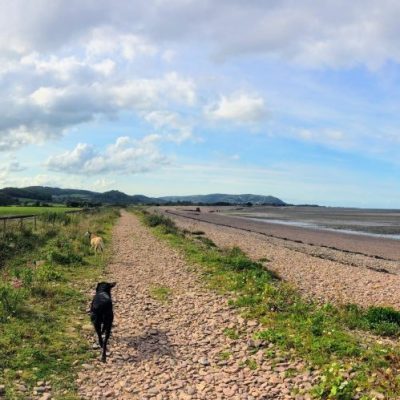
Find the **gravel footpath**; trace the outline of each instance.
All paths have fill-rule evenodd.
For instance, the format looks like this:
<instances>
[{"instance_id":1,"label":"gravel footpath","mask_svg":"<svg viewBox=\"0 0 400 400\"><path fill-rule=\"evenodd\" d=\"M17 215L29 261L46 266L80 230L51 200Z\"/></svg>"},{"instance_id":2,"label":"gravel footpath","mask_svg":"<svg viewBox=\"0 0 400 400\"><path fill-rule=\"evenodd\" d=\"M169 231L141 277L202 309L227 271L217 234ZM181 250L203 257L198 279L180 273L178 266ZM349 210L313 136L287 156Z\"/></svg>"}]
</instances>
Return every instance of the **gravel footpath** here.
<instances>
[{"instance_id":1,"label":"gravel footpath","mask_svg":"<svg viewBox=\"0 0 400 400\"><path fill-rule=\"evenodd\" d=\"M392 306L400 310L400 285L399 262L375 259L364 255L354 254L291 241L274 238L257 233L244 231L239 229L216 225L175 215L166 214L176 221L179 226L190 231L202 231L220 247L227 247L238 246L250 256L255 259L266 258L271 261L266 264L268 268L276 272L285 280L292 283L305 295L321 302L356 303L364 306L375 305ZM203 218L202 213L195 218ZM388 272L378 272L380 268Z\"/></svg>"},{"instance_id":2,"label":"gravel footpath","mask_svg":"<svg viewBox=\"0 0 400 400\"><path fill-rule=\"evenodd\" d=\"M106 364L95 361L91 364L85 364L77 379L80 396L85 399L235 399L239 400L266 399L309 399L308 395L290 394L299 391L306 391L318 378L318 373L307 371L305 364L298 360L287 360L276 352L274 356L266 358L262 344L251 339L252 333L259 328L255 321L243 320L237 311L228 307L226 298L206 289L197 272L188 266L181 255L162 241L154 237L147 228L143 227L136 216L124 212L114 230L113 241L113 259L108 269L109 273L108 279L118 281L113 293L115 308L115 323L109 347L110 355ZM162 302L151 297L151 288L157 285L167 286L173 291L170 300ZM227 327L241 332L238 340L229 339L224 332ZM258 367L254 370L250 369L245 363L249 361ZM272 354L274 349L269 345Z\"/></svg>"}]
</instances>

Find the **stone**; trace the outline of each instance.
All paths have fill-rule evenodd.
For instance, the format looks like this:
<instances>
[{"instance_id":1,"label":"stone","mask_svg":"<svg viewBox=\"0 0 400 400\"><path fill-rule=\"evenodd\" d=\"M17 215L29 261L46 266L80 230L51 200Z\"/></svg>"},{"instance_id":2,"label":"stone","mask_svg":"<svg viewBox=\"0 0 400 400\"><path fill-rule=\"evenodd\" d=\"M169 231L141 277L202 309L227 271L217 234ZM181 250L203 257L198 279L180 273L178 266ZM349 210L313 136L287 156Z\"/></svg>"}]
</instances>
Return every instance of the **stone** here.
<instances>
[{"instance_id":1,"label":"stone","mask_svg":"<svg viewBox=\"0 0 400 400\"><path fill-rule=\"evenodd\" d=\"M198 363L204 366L206 366L210 365L210 363L208 359L204 357L201 357L198 361Z\"/></svg>"}]
</instances>

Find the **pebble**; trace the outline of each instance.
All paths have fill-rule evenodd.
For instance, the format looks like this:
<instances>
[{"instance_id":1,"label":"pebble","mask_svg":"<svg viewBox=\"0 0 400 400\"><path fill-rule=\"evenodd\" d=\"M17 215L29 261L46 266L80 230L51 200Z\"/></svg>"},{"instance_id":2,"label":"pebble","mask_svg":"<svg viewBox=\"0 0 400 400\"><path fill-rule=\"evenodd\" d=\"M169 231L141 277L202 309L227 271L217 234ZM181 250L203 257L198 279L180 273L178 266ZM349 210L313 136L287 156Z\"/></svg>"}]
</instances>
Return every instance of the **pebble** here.
<instances>
[{"instance_id":1,"label":"pebble","mask_svg":"<svg viewBox=\"0 0 400 400\"><path fill-rule=\"evenodd\" d=\"M136 216L123 211L121 219L114 229L113 257L108 267L107 280L118 282L113 292L115 323L109 345L110 354L105 365L99 362L100 352L98 348L98 359L92 363L83 363L77 382L80 398L89 400L120 399L162 400L166 399L177 400L224 399L243 400L268 399L262 393L270 394L268 388L284 383L285 393L275 392L272 398L278 400L291 399L290 394L293 384L278 375L290 368L290 363L279 365L280 372L275 372L273 366L279 364L279 359L263 357L262 342L252 339L259 322L242 318L236 309L229 306L226 298L213 292L206 287L193 267L189 267L181 255L166 243L157 238L139 222ZM161 301L152 295L152 287L166 286L172 291L167 300ZM240 339L230 340L223 332L228 327L240 331ZM257 360L257 369L253 371L244 365L248 359ZM93 342L95 338L93 329L87 339ZM220 359L224 353L229 354L228 358Z\"/></svg>"}]
</instances>

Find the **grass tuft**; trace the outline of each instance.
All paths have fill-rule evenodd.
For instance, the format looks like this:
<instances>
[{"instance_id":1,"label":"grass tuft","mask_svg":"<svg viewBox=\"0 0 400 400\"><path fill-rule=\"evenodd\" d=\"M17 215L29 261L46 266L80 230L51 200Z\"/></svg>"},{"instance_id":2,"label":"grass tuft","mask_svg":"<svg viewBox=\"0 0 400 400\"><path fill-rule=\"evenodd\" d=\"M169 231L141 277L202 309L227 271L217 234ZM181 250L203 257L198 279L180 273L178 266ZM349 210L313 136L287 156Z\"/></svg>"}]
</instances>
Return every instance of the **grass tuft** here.
<instances>
[{"instance_id":1,"label":"grass tuft","mask_svg":"<svg viewBox=\"0 0 400 400\"><path fill-rule=\"evenodd\" d=\"M172 295L172 291L169 287L160 285L155 285L151 287L149 291L152 298L161 302L165 302L169 300Z\"/></svg>"}]
</instances>

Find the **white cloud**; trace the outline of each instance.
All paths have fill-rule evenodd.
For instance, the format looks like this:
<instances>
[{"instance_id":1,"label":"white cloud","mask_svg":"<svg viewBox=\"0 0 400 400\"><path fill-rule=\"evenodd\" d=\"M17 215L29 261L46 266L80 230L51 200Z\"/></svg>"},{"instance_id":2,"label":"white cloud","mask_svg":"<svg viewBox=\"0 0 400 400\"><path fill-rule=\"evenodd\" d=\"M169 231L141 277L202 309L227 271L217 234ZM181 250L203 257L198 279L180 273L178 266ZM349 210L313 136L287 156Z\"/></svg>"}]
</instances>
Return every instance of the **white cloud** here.
<instances>
[{"instance_id":1,"label":"white cloud","mask_svg":"<svg viewBox=\"0 0 400 400\"><path fill-rule=\"evenodd\" d=\"M60 82L60 71L55 72L57 79L52 81L52 69L48 69L48 75L44 81L34 74L29 85L5 88L3 92L4 96L0 101L0 106L4 111L0 124L0 151L15 149L28 144L39 143L49 139L60 137L70 128L82 123L91 121L100 115L108 118L117 116L119 112L128 111L139 116L159 109L177 106L182 107L192 107L196 101L196 87L193 80L180 76L175 72L167 73L160 77L150 78L132 78L128 80L123 76L113 77L114 64L112 60L104 60L90 66L91 75L86 74L86 81L75 80ZM183 139L175 138L180 141L190 136L190 127L185 130L181 127L179 136ZM68 67L63 73L72 73ZM24 69L32 64L24 63ZM93 74L96 69L100 76Z\"/></svg>"},{"instance_id":2,"label":"white cloud","mask_svg":"<svg viewBox=\"0 0 400 400\"><path fill-rule=\"evenodd\" d=\"M349 149L355 146L358 146L354 136L348 135L343 131L339 129L327 128L316 128L312 129L304 128L302 129L295 129L291 132L294 137L302 140L308 142L318 143L334 148Z\"/></svg>"},{"instance_id":3,"label":"white cloud","mask_svg":"<svg viewBox=\"0 0 400 400\"><path fill-rule=\"evenodd\" d=\"M51 171L82 175L95 175L111 173L116 174L132 174L157 169L169 163L168 158L160 153L154 142L153 138L149 138L145 137L141 140L134 140L125 136L117 138L116 142L110 145L102 152L91 145L83 143L78 143L76 147L71 151L67 151L59 155L51 156L46 163L46 167Z\"/></svg>"},{"instance_id":4,"label":"white cloud","mask_svg":"<svg viewBox=\"0 0 400 400\"><path fill-rule=\"evenodd\" d=\"M115 70L116 66L116 63L112 60L108 58L92 65L93 69L107 77L111 75Z\"/></svg>"},{"instance_id":5,"label":"white cloud","mask_svg":"<svg viewBox=\"0 0 400 400\"><path fill-rule=\"evenodd\" d=\"M125 112L144 118L154 127L156 137L179 143L193 138L193 126L199 126L201 121L190 120L186 115L199 116L205 103L204 113L209 119L242 123L262 123L267 111L263 95L252 93L250 78L240 71L244 64L237 63L233 69L225 69L226 64L235 62L241 56L258 55L249 61L262 64L264 57L300 64L308 68L345 68L362 65L375 69L386 62L400 63L399 27L400 5L390 0L356 0L350 3L340 0L321 3L308 1L272 0L243 2L227 0L196 2L192 0L182 0L140 2L73 0L67 3L44 0L29 2L17 0L0 4L0 81L2 117L0 121L0 152L60 137L79 124L92 121L99 117L114 118ZM311 140L327 143L346 143L353 132L347 124L338 130L347 133L342 138L339 133L318 130L311 133L298 133ZM222 96L217 102L210 104L210 98L216 98L215 92L230 93L236 89L235 83L249 91ZM389 143L390 127L382 129L382 142ZM206 58L210 56L226 62L221 69ZM227 84L218 72L232 72ZM302 107L301 100L295 99L291 111ZM318 101L313 99L309 107L315 115ZM329 118L341 118L343 111L330 114ZM215 87L208 84L210 74L214 77ZM268 109L275 105L268 96ZM364 119L365 112L353 118ZM303 119L293 123L302 127ZM261 82L263 77L257 76L254 80ZM288 121L281 125L286 130ZM178 73L180 66L185 73Z\"/></svg>"},{"instance_id":6,"label":"white cloud","mask_svg":"<svg viewBox=\"0 0 400 400\"><path fill-rule=\"evenodd\" d=\"M192 106L196 100L196 88L193 80L181 77L175 72L166 73L162 78L156 79L132 79L115 86L110 89L110 93L119 107L130 108L137 108L144 109L153 108L158 105L162 104L167 105L173 102L178 104Z\"/></svg>"},{"instance_id":7,"label":"white cloud","mask_svg":"<svg viewBox=\"0 0 400 400\"><path fill-rule=\"evenodd\" d=\"M169 140L177 143L181 143L193 137L192 126L186 122L184 122L180 116L176 113L167 111L152 111L144 115L145 120L153 125L155 129L162 133L158 136L166 140Z\"/></svg>"},{"instance_id":8,"label":"white cloud","mask_svg":"<svg viewBox=\"0 0 400 400\"><path fill-rule=\"evenodd\" d=\"M206 116L212 119L221 120L228 120L245 123L261 121L266 115L266 108L264 99L258 95L242 93L237 93L230 96L221 96L218 102L212 105L208 105L205 109Z\"/></svg>"},{"instance_id":9,"label":"white cloud","mask_svg":"<svg viewBox=\"0 0 400 400\"><path fill-rule=\"evenodd\" d=\"M126 60L131 61L140 56L152 56L156 55L158 51L157 47L148 40L141 36L127 33L119 33L116 29L103 27L101 28L96 28L89 34L89 38L85 46L86 53L89 57L110 56L120 56Z\"/></svg>"},{"instance_id":10,"label":"white cloud","mask_svg":"<svg viewBox=\"0 0 400 400\"><path fill-rule=\"evenodd\" d=\"M290 0L256 0L247 2L227 0L212 1L176 0L167 1L151 0L145 2L134 0L129 2L100 0L95 2L88 0L72 0L68 2L41 1L27 2L23 0L2 3L0 17L0 49L12 56L37 51L45 52L71 45L82 39L86 40L89 53L96 55L118 52L127 59L135 58L139 54L154 54L155 48L154 43L203 44L218 57L224 58L247 54L264 54L316 67L344 67L362 64L375 67L387 61L400 62L400 49L398 45L400 4L392 0L355 0L350 3L343 0L319 2L301 0L294 2Z\"/></svg>"}]
</instances>

